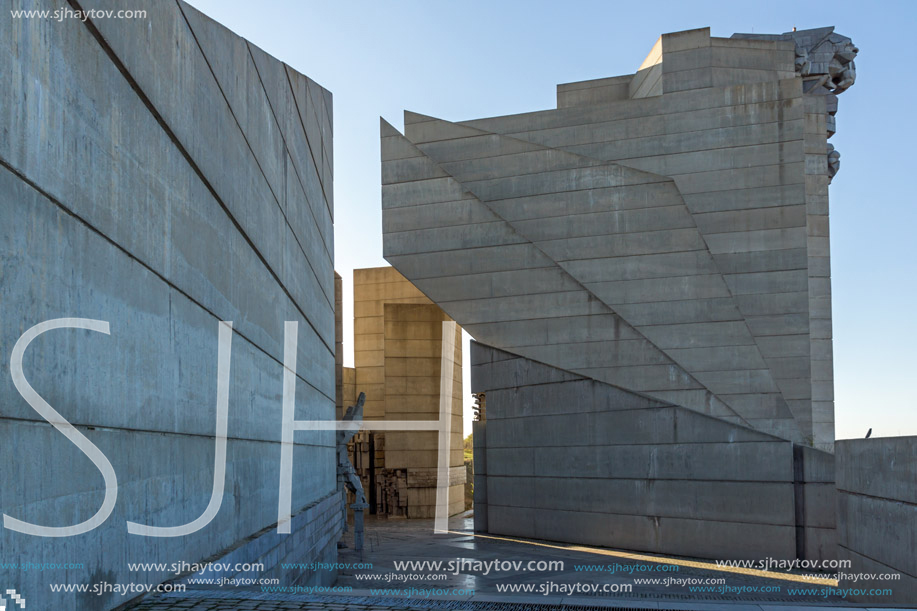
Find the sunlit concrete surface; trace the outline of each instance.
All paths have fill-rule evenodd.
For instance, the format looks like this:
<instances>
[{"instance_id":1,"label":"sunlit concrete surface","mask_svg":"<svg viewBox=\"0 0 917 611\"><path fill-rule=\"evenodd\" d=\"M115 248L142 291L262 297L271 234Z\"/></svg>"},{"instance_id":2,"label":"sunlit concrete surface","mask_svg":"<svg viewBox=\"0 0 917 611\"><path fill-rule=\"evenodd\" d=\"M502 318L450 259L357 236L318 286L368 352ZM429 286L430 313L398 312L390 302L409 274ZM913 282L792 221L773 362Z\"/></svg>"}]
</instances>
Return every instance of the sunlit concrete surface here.
<instances>
[{"instance_id":1,"label":"sunlit concrete surface","mask_svg":"<svg viewBox=\"0 0 917 611\"><path fill-rule=\"evenodd\" d=\"M503 609L507 610L610 607L622 609L665 609L689 611L707 609L760 611L764 610L835 609L868 608L844 601L841 597L802 596L790 594L788 589L808 586L781 577L800 579L800 573L785 575L776 572L769 577L688 566L711 563L694 559L656 556L653 560L625 558L632 553L622 550L568 548L542 541L513 541L473 535L468 514L450 520L451 535L433 535L431 520L372 519L367 522L366 548L361 554L350 547L339 552L339 563L372 563L372 569L341 569L336 586L351 586L353 591L330 594L281 594L225 589L165 595L147 600L133 609L428 609ZM395 561L454 561L460 559L471 561L564 561L563 570L535 571L492 571L487 576L473 570L449 571L446 579L433 578L434 571L395 569ZM613 584L633 587L632 593L615 595L500 594L497 586L528 584L549 584ZM725 579L724 585L733 588L780 588L780 592L736 594L690 593L684 587L637 584L636 579L667 577L682 579ZM461 589L475 593L410 598L378 592L384 588L427 590ZM614 564L622 565L614 575L606 571L576 570L576 565ZM425 578L401 582L391 576L427 573ZM678 567L677 571L646 572L647 566ZM359 575L376 575L372 580L360 579Z\"/></svg>"}]
</instances>

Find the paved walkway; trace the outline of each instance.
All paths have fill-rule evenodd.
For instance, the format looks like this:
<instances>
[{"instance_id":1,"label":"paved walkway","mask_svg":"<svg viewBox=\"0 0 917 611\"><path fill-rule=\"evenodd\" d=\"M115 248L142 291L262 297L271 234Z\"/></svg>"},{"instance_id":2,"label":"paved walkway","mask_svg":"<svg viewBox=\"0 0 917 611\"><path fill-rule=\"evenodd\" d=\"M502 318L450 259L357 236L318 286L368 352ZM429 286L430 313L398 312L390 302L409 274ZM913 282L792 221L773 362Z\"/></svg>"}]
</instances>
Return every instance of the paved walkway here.
<instances>
[{"instance_id":1,"label":"paved walkway","mask_svg":"<svg viewBox=\"0 0 917 611\"><path fill-rule=\"evenodd\" d=\"M337 586L352 588L348 592L302 594L224 588L159 595L132 607L136 610L244 610L333 609L337 610L460 609L471 611L548 611L552 609L628 609L750 611L850 610L853 606L839 596L824 595L823 589L836 586L802 581L798 575L779 574L780 580L754 572L715 570L713 563L684 558L662 558L609 550L497 537L473 536L470 517L460 517L450 520L450 534L433 535L432 520L367 520L366 546L362 553L353 551L351 538L348 548L340 550L339 563L372 565L365 568L340 570ZM440 567L425 565L395 567L398 562L441 561ZM692 591L685 581L690 581L695 587L708 587L706 592ZM514 595L499 591L511 587L519 589ZM537 563L561 562L548 568ZM798 591L809 589L808 596ZM710 579L722 580L711 585Z\"/></svg>"}]
</instances>

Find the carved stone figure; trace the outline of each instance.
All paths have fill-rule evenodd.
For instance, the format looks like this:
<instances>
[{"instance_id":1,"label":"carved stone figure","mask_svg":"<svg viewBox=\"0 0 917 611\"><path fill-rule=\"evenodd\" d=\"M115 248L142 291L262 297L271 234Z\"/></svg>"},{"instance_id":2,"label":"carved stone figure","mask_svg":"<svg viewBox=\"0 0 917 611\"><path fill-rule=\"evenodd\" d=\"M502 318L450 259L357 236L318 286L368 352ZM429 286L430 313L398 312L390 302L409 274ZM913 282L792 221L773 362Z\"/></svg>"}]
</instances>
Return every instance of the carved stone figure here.
<instances>
[{"instance_id":1,"label":"carved stone figure","mask_svg":"<svg viewBox=\"0 0 917 611\"><path fill-rule=\"evenodd\" d=\"M839 169L840 165L840 154L830 142L827 146L828 168L829 180L835 176Z\"/></svg>"},{"instance_id":2,"label":"carved stone figure","mask_svg":"<svg viewBox=\"0 0 917 611\"><path fill-rule=\"evenodd\" d=\"M836 95L848 89L855 83L856 75L855 59L859 50L849 37L835 33L833 26L817 29L794 31L778 35L736 34L734 38L745 38L761 40L792 40L795 45L795 70L804 80L804 91L810 95L824 95L827 99L826 129L828 139L834 134L836 123L834 117L837 110ZM827 152L829 173L829 182L838 171L840 154L829 143Z\"/></svg>"},{"instance_id":3,"label":"carved stone figure","mask_svg":"<svg viewBox=\"0 0 917 611\"><path fill-rule=\"evenodd\" d=\"M796 70L802 76L807 78L807 91L811 91L815 88L822 87L836 94L843 92L854 84L856 76L854 60L859 51L850 38L836 33L830 27L821 29L790 32L781 36L785 39L792 39L796 45Z\"/></svg>"}]
</instances>

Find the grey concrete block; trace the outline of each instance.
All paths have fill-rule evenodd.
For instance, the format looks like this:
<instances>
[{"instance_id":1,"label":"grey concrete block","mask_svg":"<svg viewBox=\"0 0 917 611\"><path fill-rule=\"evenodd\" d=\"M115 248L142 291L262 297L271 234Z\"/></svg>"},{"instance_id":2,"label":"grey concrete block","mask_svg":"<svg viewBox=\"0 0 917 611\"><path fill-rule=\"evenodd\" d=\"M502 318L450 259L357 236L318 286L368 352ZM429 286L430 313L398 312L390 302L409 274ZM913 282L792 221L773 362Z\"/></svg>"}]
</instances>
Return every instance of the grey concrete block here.
<instances>
[{"instance_id":1,"label":"grey concrete block","mask_svg":"<svg viewBox=\"0 0 917 611\"><path fill-rule=\"evenodd\" d=\"M646 232L638 232L623 234L611 241L598 236L555 240L540 242L539 247L555 260L561 263L571 260L579 260L588 258L617 257L698 250L704 247L703 239L695 228Z\"/></svg>"},{"instance_id":2,"label":"grey concrete block","mask_svg":"<svg viewBox=\"0 0 917 611\"><path fill-rule=\"evenodd\" d=\"M912 526L917 515L917 506L892 500L858 495L841 490L839 495L837 527L840 545L911 576L917 575L917 559L912 552L917 544L917 533Z\"/></svg>"},{"instance_id":3,"label":"grey concrete block","mask_svg":"<svg viewBox=\"0 0 917 611\"><path fill-rule=\"evenodd\" d=\"M464 191L454 179L446 177L426 180L382 185L383 199L385 203L382 209L389 208L462 200Z\"/></svg>"},{"instance_id":4,"label":"grey concrete block","mask_svg":"<svg viewBox=\"0 0 917 611\"><path fill-rule=\"evenodd\" d=\"M614 306L620 304L652 304L668 301L681 301L697 299L712 299L729 297L730 293L727 285L719 274L698 275L694 269L691 273L675 277L589 283L587 286L608 304ZM652 322L658 324L668 322L663 318Z\"/></svg>"},{"instance_id":5,"label":"grey concrete block","mask_svg":"<svg viewBox=\"0 0 917 611\"><path fill-rule=\"evenodd\" d=\"M410 255L389 255L388 258L394 267L407 276L417 279L443 277L452 274L464 275L497 271L510 271L516 269L541 268L553 266L552 261L543 253L534 248L529 244L521 243L515 245L488 247L466 251L430 252L421 257Z\"/></svg>"},{"instance_id":6,"label":"grey concrete block","mask_svg":"<svg viewBox=\"0 0 917 611\"><path fill-rule=\"evenodd\" d=\"M732 442L725 441L717 443L692 442L660 445L606 445L564 448L554 447L545 448L535 456L536 469L541 476L558 478L569 477L573 474L585 478L623 478L649 480L750 481L780 483L791 483L793 478L791 450L785 442L762 441Z\"/></svg>"},{"instance_id":7,"label":"grey concrete block","mask_svg":"<svg viewBox=\"0 0 917 611\"><path fill-rule=\"evenodd\" d=\"M835 528L828 528L806 527L803 531L803 535L805 539L805 553L807 558L824 562L838 560L841 556L838 549L837 540L837 532Z\"/></svg>"},{"instance_id":8,"label":"grey concrete block","mask_svg":"<svg viewBox=\"0 0 917 611\"><path fill-rule=\"evenodd\" d=\"M541 477L533 478L488 476L488 503L497 506L527 507L533 502L535 510L594 513L605 513L610 515L655 516L661 518L685 518L699 520L729 521L740 515L750 523L784 525L792 525L794 518L792 485L788 483L711 482L707 481L616 479L612 478L590 479L571 477ZM766 506L760 502L765 496L769 501Z\"/></svg>"},{"instance_id":9,"label":"grey concrete block","mask_svg":"<svg viewBox=\"0 0 917 611\"><path fill-rule=\"evenodd\" d=\"M673 325L661 324L642 326L641 330L653 343L663 349L726 346L754 345L754 340L743 322L737 321L722 321L718 322L708 322L688 323Z\"/></svg>"},{"instance_id":10,"label":"grey concrete block","mask_svg":"<svg viewBox=\"0 0 917 611\"><path fill-rule=\"evenodd\" d=\"M417 280L416 285L424 294L436 295L439 300L445 302L469 299L481 299L519 295L534 292L545 293L581 290L582 286L571 276L558 267L554 267L476 274L443 278L436 278Z\"/></svg>"},{"instance_id":11,"label":"grey concrete block","mask_svg":"<svg viewBox=\"0 0 917 611\"><path fill-rule=\"evenodd\" d=\"M728 345L724 346L681 348L668 348L665 353L678 363L691 363L693 372L735 370L748 370L763 369L767 367L756 346L752 345Z\"/></svg>"},{"instance_id":12,"label":"grey concrete block","mask_svg":"<svg viewBox=\"0 0 917 611\"><path fill-rule=\"evenodd\" d=\"M851 440L843 440L836 443L837 486L842 491L917 504L917 486L915 486L915 472L917 472L917 440L913 437L892 437L886 438Z\"/></svg>"},{"instance_id":13,"label":"grey concrete block","mask_svg":"<svg viewBox=\"0 0 917 611\"><path fill-rule=\"evenodd\" d=\"M517 532L529 531L529 525L534 519L536 536L543 539L599 545L621 549L644 549L658 553L678 554L680 550L693 549L702 557L722 559L758 558L748 550L755 549L774 558L793 558L795 551L791 527L703 521L649 516L623 516L598 513L550 511L500 507L499 512L505 516L505 521L498 525L491 523L491 532L501 532L497 528L509 528ZM729 543L732 537L743 538L746 544L740 547ZM498 509L491 505L490 516Z\"/></svg>"},{"instance_id":14,"label":"grey concrete block","mask_svg":"<svg viewBox=\"0 0 917 611\"><path fill-rule=\"evenodd\" d=\"M588 342L613 342L636 340L645 342L642 335L620 317L610 312L602 315L560 316L548 318L470 325L467 329L474 329L475 336L482 340L486 337L498 337L509 347L537 346L543 348L547 346Z\"/></svg>"},{"instance_id":15,"label":"grey concrete block","mask_svg":"<svg viewBox=\"0 0 917 611\"><path fill-rule=\"evenodd\" d=\"M862 593L852 598L858 601L884 605L889 603L912 604L917 596L917 577L903 573L895 567L889 566L859 553L842 545L838 545L838 559L850 561L852 567L844 572L853 575L860 573L874 575L894 575L898 577L893 580L883 579L859 580L854 582L853 578L841 580L838 586L846 588L867 591L871 589L891 589L891 595L872 596Z\"/></svg>"},{"instance_id":16,"label":"grey concrete block","mask_svg":"<svg viewBox=\"0 0 917 611\"><path fill-rule=\"evenodd\" d=\"M638 255L626 257L594 258L564 262L564 269L585 284L634 280L643 280L656 277L663 278L670 278L689 275L707 275L716 273L716 266L710 255L702 251L688 251L671 253Z\"/></svg>"},{"instance_id":17,"label":"grey concrete block","mask_svg":"<svg viewBox=\"0 0 917 611\"><path fill-rule=\"evenodd\" d=\"M666 391L678 391L690 389L701 389L705 388L690 374L679 365L674 363L667 365L642 365L619 367L582 368L577 371L606 383L620 386L657 397L657 392ZM698 411L704 411L707 406L688 403L683 404Z\"/></svg>"},{"instance_id":18,"label":"grey concrete block","mask_svg":"<svg viewBox=\"0 0 917 611\"><path fill-rule=\"evenodd\" d=\"M834 482L822 483L812 483L806 482L803 488L805 515L805 526L835 530L836 524L837 490Z\"/></svg>"},{"instance_id":19,"label":"grey concrete block","mask_svg":"<svg viewBox=\"0 0 917 611\"><path fill-rule=\"evenodd\" d=\"M743 253L723 253L712 256L722 274L726 274L760 272L789 270L802 268L812 260L807 255L806 249L799 248L795 249L749 252Z\"/></svg>"},{"instance_id":20,"label":"grey concrete block","mask_svg":"<svg viewBox=\"0 0 917 611\"><path fill-rule=\"evenodd\" d=\"M785 400L779 394L773 393L762 394L758 393L742 393L738 394L721 394L721 399L729 405L736 412L749 420L764 419L783 419L792 417Z\"/></svg>"},{"instance_id":21,"label":"grey concrete block","mask_svg":"<svg viewBox=\"0 0 917 611\"><path fill-rule=\"evenodd\" d=\"M480 205L473 197L463 200L426 205L387 209L383 211L383 233L394 233L454 225L467 225L497 220L496 215L487 208ZM444 219L450 219L444 223Z\"/></svg>"},{"instance_id":22,"label":"grey concrete block","mask_svg":"<svg viewBox=\"0 0 917 611\"><path fill-rule=\"evenodd\" d=\"M667 301L654 303L620 304L615 304L615 310L634 325L643 326L658 320L665 320L672 324L683 323L729 321L737 321L741 319L741 315L734 301L729 297L721 298Z\"/></svg>"},{"instance_id":23,"label":"grey concrete block","mask_svg":"<svg viewBox=\"0 0 917 611\"><path fill-rule=\"evenodd\" d=\"M582 379L580 376L554 368L544 366L527 359L512 359L490 364L472 366L472 392L485 392L529 384L541 384Z\"/></svg>"},{"instance_id":24,"label":"grey concrete block","mask_svg":"<svg viewBox=\"0 0 917 611\"><path fill-rule=\"evenodd\" d=\"M609 235L694 227L689 213L681 202L674 199L670 202L659 202L660 206L639 210L627 210L578 214L516 221L513 226L533 241L576 238L597 235Z\"/></svg>"},{"instance_id":25,"label":"grey concrete block","mask_svg":"<svg viewBox=\"0 0 917 611\"><path fill-rule=\"evenodd\" d=\"M543 362L559 363L563 362L568 370L646 366L667 366L673 364L670 358L648 341L640 339L587 342L589 344L576 343L517 346L516 350L528 358Z\"/></svg>"},{"instance_id":26,"label":"grey concrete block","mask_svg":"<svg viewBox=\"0 0 917 611\"><path fill-rule=\"evenodd\" d=\"M524 243L524 238L513 233L507 224L502 221L497 221L466 225L462 225L393 233L388 233L383 253L395 255L407 252L424 252L450 250L463 250L513 244Z\"/></svg>"},{"instance_id":27,"label":"grey concrete block","mask_svg":"<svg viewBox=\"0 0 917 611\"><path fill-rule=\"evenodd\" d=\"M558 85L557 98L557 108L605 103L611 101L629 99L629 86L630 76L621 82L609 83L603 86L596 86L585 88L562 90L563 85ZM606 83L616 79L599 79L600 82Z\"/></svg>"}]
</instances>

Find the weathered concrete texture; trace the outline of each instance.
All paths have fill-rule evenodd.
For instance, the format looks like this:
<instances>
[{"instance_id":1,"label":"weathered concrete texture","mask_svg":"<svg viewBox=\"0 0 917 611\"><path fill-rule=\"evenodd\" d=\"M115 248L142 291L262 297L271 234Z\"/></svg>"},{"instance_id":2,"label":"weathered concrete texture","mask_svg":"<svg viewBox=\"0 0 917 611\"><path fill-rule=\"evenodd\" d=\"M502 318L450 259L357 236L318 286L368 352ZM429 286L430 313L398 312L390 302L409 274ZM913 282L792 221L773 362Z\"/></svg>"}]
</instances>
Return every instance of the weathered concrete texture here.
<instances>
[{"instance_id":1,"label":"weathered concrete texture","mask_svg":"<svg viewBox=\"0 0 917 611\"><path fill-rule=\"evenodd\" d=\"M894 437L839 441L836 446L838 502L837 528L839 557L850 560L853 566L844 572L852 574L863 573L900 575L899 580L877 579L869 581L843 581L842 586L861 589L890 588L893 595L880 597L858 597L859 601L910 603L917 601L917 557L914 552L917 547L917 443L917 437Z\"/></svg>"},{"instance_id":2,"label":"weathered concrete texture","mask_svg":"<svg viewBox=\"0 0 917 611\"><path fill-rule=\"evenodd\" d=\"M354 270L355 352L356 392L366 392L365 414L366 420L438 420L440 416L441 375L444 367L452 368L452 385L449 398L451 421L449 475L449 514L460 513L464 508L464 472L462 442L462 367L461 328L455 325L454 352L443 360L443 322L452 320L393 267ZM436 500L438 433L430 431L362 432L355 439L354 462L367 490L372 512L418 518L434 518Z\"/></svg>"},{"instance_id":3,"label":"weathered concrete texture","mask_svg":"<svg viewBox=\"0 0 917 611\"><path fill-rule=\"evenodd\" d=\"M355 403L355 398L351 399L350 394L345 399L344 361L343 332L343 279L336 271L334 275L335 349L335 414L337 420L341 420L347 407Z\"/></svg>"},{"instance_id":4,"label":"weathered concrete texture","mask_svg":"<svg viewBox=\"0 0 917 611\"><path fill-rule=\"evenodd\" d=\"M542 364L474 342L472 346L472 391L486 393L487 421L475 429L484 439L475 438L475 463L483 463L484 475L475 485L475 525L487 532L663 553L718 558L834 558L832 455L810 448L800 448L785 440Z\"/></svg>"},{"instance_id":5,"label":"weathered concrete texture","mask_svg":"<svg viewBox=\"0 0 917 611\"><path fill-rule=\"evenodd\" d=\"M337 577L334 571L314 571L307 568L308 564L300 562L302 558L310 558L310 562L335 563L337 556L337 543L340 538L340 492L335 492L315 502L292 517L290 534L277 534L274 528L270 527L245 540L206 569L185 576L180 581L193 586L195 579L255 579L260 577L280 579L280 583L296 583L300 585L332 585ZM264 567L264 571L244 570L239 568L258 563Z\"/></svg>"},{"instance_id":6,"label":"weathered concrete texture","mask_svg":"<svg viewBox=\"0 0 917 611\"><path fill-rule=\"evenodd\" d=\"M84 563L85 568L59 572L3 571L0 582L25 594L31 608L64 609L108 608L126 601L121 596L82 598L51 594L46 583L157 583L174 575L169 572L130 573L127 562L201 562L272 526L277 520L285 320L299 322L295 418L329 420L335 415L330 93L180 1L146 5L147 19L12 19L9 11L0 12L0 217L0 301L3 305L0 356L7 363L15 341L34 324L65 316L109 321L112 335L60 329L36 338L25 354L24 374L36 391L105 453L119 478L117 505L105 523L89 533L70 538L40 538L0 529L4 562ZM0 451L3 469L0 503L3 514L40 525L65 526L83 521L98 511L105 486L95 466L24 402L6 369L0 381ZM274 538L268 547L247 547L252 556L305 562L333 558L340 522L314 509L336 494L333 432L297 432L294 442L293 524L299 528L285 544ZM187 524L202 514L210 498L213 477L218 321L233 321L225 489L219 514L206 528L185 537L158 539L127 534L126 520L162 527ZM81 2L83 9L122 8L107 2ZM318 538L306 531L318 526L327 530ZM47 8L71 8L54 1Z\"/></svg>"},{"instance_id":7,"label":"weathered concrete texture","mask_svg":"<svg viewBox=\"0 0 917 611\"><path fill-rule=\"evenodd\" d=\"M479 340L529 358L803 444L829 450L834 443L827 218L827 117L837 99L807 85L813 76L796 71L794 41L714 38L706 28L663 35L636 74L558 86L558 109L456 123L406 111L404 136L384 121L381 129L384 254L394 266Z\"/></svg>"}]
</instances>

